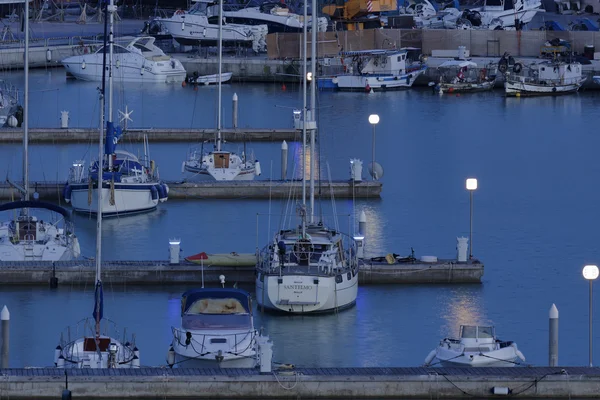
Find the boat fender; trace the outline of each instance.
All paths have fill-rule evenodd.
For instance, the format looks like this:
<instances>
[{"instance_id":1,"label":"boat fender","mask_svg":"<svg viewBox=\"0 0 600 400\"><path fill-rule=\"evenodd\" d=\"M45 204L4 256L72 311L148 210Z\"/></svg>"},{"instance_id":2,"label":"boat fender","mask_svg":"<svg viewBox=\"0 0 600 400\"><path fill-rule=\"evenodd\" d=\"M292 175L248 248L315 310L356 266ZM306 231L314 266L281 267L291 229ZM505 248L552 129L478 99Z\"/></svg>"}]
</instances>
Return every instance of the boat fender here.
<instances>
[{"instance_id":1,"label":"boat fender","mask_svg":"<svg viewBox=\"0 0 600 400\"><path fill-rule=\"evenodd\" d=\"M165 194L164 189L161 184L158 184L154 186L157 190L158 194L159 201L160 200L165 198Z\"/></svg>"},{"instance_id":2,"label":"boat fender","mask_svg":"<svg viewBox=\"0 0 600 400\"><path fill-rule=\"evenodd\" d=\"M155 186L151 186L150 190L151 192L152 200L157 200L158 198L158 191L156 187Z\"/></svg>"},{"instance_id":3,"label":"boat fender","mask_svg":"<svg viewBox=\"0 0 600 400\"><path fill-rule=\"evenodd\" d=\"M523 67L524 66L520 63L515 63L513 68L513 72L516 73L520 73Z\"/></svg>"},{"instance_id":4,"label":"boat fender","mask_svg":"<svg viewBox=\"0 0 600 400\"><path fill-rule=\"evenodd\" d=\"M46 61L49 62L52 60L52 51L49 49L47 49L46 54Z\"/></svg>"},{"instance_id":5,"label":"boat fender","mask_svg":"<svg viewBox=\"0 0 600 400\"><path fill-rule=\"evenodd\" d=\"M436 355L436 350L432 350L427 356L425 360L425 366L429 366L435 357Z\"/></svg>"},{"instance_id":6,"label":"boat fender","mask_svg":"<svg viewBox=\"0 0 600 400\"><path fill-rule=\"evenodd\" d=\"M159 193L159 200L162 202L166 201L168 198L168 189L167 185L163 184L160 184L159 187L160 188Z\"/></svg>"},{"instance_id":7,"label":"boat fender","mask_svg":"<svg viewBox=\"0 0 600 400\"><path fill-rule=\"evenodd\" d=\"M63 196L66 202L68 203L71 201L71 197L72 189L70 185L66 184L65 185L63 189Z\"/></svg>"},{"instance_id":8,"label":"boat fender","mask_svg":"<svg viewBox=\"0 0 600 400\"><path fill-rule=\"evenodd\" d=\"M525 361L525 357L522 352L519 351L521 350L518 350L516 343L512 343L511 346L512 347L513 347L517 356L523 361Z\"/></svg>"}]
</instances>

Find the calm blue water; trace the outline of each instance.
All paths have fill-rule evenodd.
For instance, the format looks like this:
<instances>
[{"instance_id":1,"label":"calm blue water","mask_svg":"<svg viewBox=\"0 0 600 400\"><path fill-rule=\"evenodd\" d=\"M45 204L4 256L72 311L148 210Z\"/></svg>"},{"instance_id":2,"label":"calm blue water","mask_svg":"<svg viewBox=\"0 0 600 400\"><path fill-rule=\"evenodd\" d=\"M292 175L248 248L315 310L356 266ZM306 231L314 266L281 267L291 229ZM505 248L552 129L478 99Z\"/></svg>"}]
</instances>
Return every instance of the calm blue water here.
<instances>
[{"instance_id":1,"label":"calm blue water","mask_svg":"<svg viewBox=\"0 0 600 400\"><path fill-rule=\"evenodd\" d=\"M441 338L456 334L461 323L494 323L501 338L516 341L531 365L547 365L547 311L555 302L561 314L559 362L564 365L585 365L588 359L588 286L580 271L585 263L600 263L598 224L600 164L598 160L600 115L598 95L584 93L563 98L505 99L498 93L438 97L426 89L376 94L321 93L319 97L323 172L328 162L334 180L349 177L349 159L358 158L370 163L372 134L367 115L377 112L382 119L376 129L376 160L385 168L383 196L379 200L357 201L355 211L365 210L368 220L368 255L407 254L413 246L417 255L455 256L456 237L469 235L469 196L464 187L466 177L477 177L480 185L474 196L473 254L485 262L485 273L482 285L389 285L360 287L357 307L337 315L314 317L257 316L257 322L274 338L276 361L306 366L418 366ZM167 259L169 237L180 237L185 255L201 252L253 252L257 245L257 212L260 216L258 245L262 248L280 221L277 216L268 221L269 201L236 199L230 200L167 201L155 213L105 221L103 235L104 259ZM92 313L92 284L84 288L60 287L56 292L45 288L0 288L0 301L12 310L12 366L49 365L60 331ZM162 365L170 338L170 326L178 324L179 295L188 287L138 288L106 282L106 315L136 333L144 365ZM116 88L117 109L129 105L136 127L214 127L216 89L158 85L127 86ZM71 111L71 126L97 127L98 111L95 83L65 82L63 70L32 72L31 126L58 126L61 110ZM290 84L284 92L278 84L235 85L223 87L224 126L231 126L230 100L234 91L240 98L240 126L291 127L291 109L301 104L300 92ZM32 145L30 155L32 180L65 180L70 162L96 154L97 144L83 145ZM150 148L164 179L181 179L180 168L189 144L152 144ZM263 178L279 177L280 143L249 143L263 167ZM0 176L21 176L21 148L17 144L0 146ZM75 218L84 253L93 257L95 222L85 217ZM351 200L337 200L337 214L352 214ZM19 84L23 76L15 73L3 76ZM279 213L283 203L274 200L270 213ZM348 227L348 219L340 216L340 226ZM595 332L600 332L600 318L595 318ZM291 151L298 159L299 149L295 143ZM327 213L331 210L329 199L323 201ZM139 149L125 139L124 146Z\"/></svg>"}]
</instances>

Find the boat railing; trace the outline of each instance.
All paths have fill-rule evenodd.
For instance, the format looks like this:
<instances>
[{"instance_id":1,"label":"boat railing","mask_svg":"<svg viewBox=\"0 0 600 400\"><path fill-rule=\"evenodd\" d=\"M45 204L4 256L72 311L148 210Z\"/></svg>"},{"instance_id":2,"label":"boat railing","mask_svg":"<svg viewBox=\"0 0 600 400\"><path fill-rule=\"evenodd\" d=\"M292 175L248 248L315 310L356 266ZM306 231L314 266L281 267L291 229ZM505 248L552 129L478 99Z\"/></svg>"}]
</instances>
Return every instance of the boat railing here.
<instances>
[{"instance_id":1,"label":"boat railing","mask_svg":"<svg viewBox=\"0 0 600 400\"><path fill-rule=\"evenodd\" d=\"M36 48L48 48L62 46L67 46L74 47L74 52L81 54L94 52L99 47L103 45L103 34L97 34L99 35L76 36L61 36L46 38L30 38L29 43L29 47ZM0 48L6 49L13 48L24 48L25 46L24 40L18 39L12 40L0 40ZM117 39L129 42L132 37L124 37Z\"/></svg>"},{"instance_id":2,"label":"boat railing","mask_svg":"<svg viewBox=\"0 0 600 400\"><path fill-rule=\"evenodd\" d=\"M79 338L86 336L96 336L96 320L93 318L84 318L76 323L75 325L68 326L61 334L59 343L63 348L70 343L72 343ZM117 339L125 344L130 343L135 343L135 338L133 334L130 341L127 338L127 330L124 328L121 336L117 324L113 321L106 318L100 319L100 335Z\"/></svg>"},{"instance_id":3,"label":"boat railing","mask_svg":"<svg viewBox=\"0 0 600 400\"><path fill-rule=\"evenodd\" d=\"M241 333L224 334L210 333L193 333L188 330L172 327L172 332L174 338L180 346L186 347L190 346L198 355L203 356L211 353L209 346L211 344L225 343L230 344L229 339L233 338L233 345L229 345L230 350L225 353L236 355L242 354L254 346L257 333L256 329ZM217 342L212 341L217 340Z\"/></svg>"}]
</instances>

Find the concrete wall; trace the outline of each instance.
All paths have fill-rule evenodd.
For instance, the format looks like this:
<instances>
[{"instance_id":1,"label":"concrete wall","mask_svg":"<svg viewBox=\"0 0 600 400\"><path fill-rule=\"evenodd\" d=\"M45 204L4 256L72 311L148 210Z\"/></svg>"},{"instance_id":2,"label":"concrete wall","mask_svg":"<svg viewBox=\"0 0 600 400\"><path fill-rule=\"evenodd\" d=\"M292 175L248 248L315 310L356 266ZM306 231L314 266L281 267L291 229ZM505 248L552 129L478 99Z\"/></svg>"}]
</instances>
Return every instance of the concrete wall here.
<instances>
[{"instance_id":1,"label":"concrete wall","mask_svg":"<svg viewBox=\"0 0 600 400\"><path fill-rule=\"evenodd\" d=\"M388 48L411 47L421 48L424 54L430 55L432 50L453 50L465 45L470 51L470 56L491 57L499 57L506 51L513 55L527 57L536 57L540 55L540 49L545 42L555 38L559 38L570 41L573 50L579 53L583 53L585 45L592 45L600 49L600 32L570 31L566 32L546 31L514 31L464 30L438 30L434 29L422 30L380 29L376 30L329 32L320 34L318 53L320 57L331 57L337 55L339 51L349 51ZM299 46L301 34L293 33L268 34L268 59L289 59L300 58Z\"/></svg>"}]
</instances>

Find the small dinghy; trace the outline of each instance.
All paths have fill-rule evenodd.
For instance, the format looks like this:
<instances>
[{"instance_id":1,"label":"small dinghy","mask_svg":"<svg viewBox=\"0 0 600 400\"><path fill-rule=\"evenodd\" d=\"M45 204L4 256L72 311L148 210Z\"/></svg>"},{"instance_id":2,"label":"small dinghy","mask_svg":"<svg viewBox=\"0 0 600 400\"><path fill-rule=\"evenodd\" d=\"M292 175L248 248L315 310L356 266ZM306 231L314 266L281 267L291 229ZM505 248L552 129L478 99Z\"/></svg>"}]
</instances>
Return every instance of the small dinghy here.
<instances>
[{"instance_id":1,"label":"small dinghy","mask_svg":"<svg viewBox=\"0 0 600 400\"><path fill-rule=\"evenodd\" d=\"M511 367L519 364L518 359L525 361L525 357L518 349L516 343L509 341L502 341L497 339L495 335L495 328L492 326L477 326L461 325L460 330L460 339L445 338L441 340L439 346L430 352L425 361L425 366L429 366L438 363L445 367ZM438 362L432 363L436 358Z\"/></svg>"},{"instance_id":2,"label":"small dinghy","mask_svg":"<svg viewBox=\"0 0 600 400\"><path fill-rule=\"evenodd\" d=\"M191 84L197 85L201 85L218 84L219 82L219 74L205 75L199 75L198 72L194 72L191 76L186 77L186 83ZM221 83L225 83L231 80L232 76L232 72L227 72L225 73L221 73Z\"/></svg>"}]
</instances>

